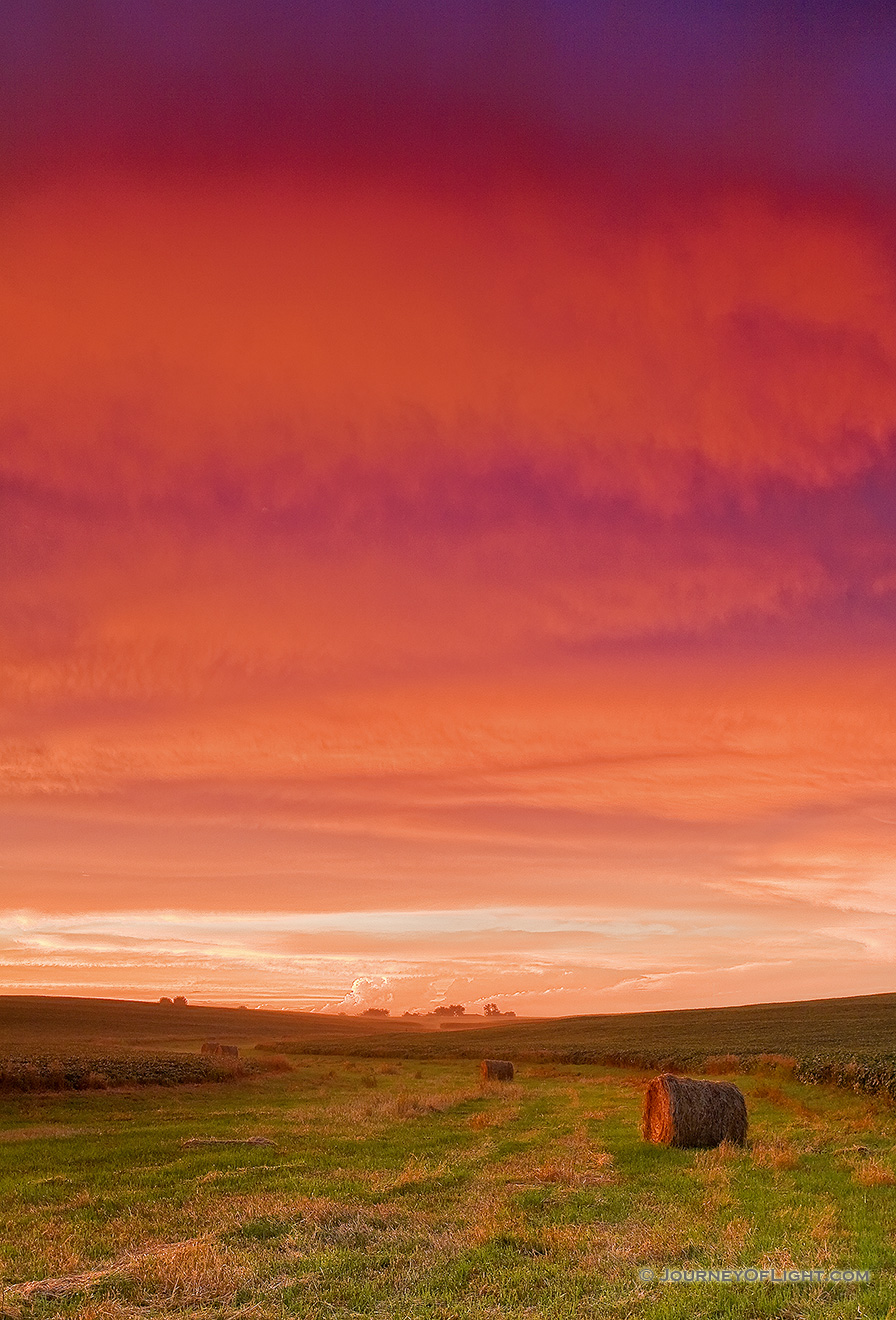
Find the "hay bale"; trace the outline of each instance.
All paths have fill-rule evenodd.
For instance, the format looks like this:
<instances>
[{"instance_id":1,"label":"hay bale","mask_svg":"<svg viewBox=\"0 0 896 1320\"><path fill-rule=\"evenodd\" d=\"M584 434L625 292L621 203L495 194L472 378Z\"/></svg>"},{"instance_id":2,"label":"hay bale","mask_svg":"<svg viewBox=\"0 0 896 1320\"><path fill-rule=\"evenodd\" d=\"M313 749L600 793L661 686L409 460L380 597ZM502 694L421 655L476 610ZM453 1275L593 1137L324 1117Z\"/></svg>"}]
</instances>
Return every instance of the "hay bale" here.
<instances>
[{"instance_id":1,"label":"hay bale","mask_svg":"<svg viewBox=\"0 0 896 1320\"><path fill-rule=\"evenodd\" d=\"M238 1047L231 1045L223 1044L219 1046L219 1054L223 1057L235 1059L238 1059L239 1055Z\"/></svg>"},{"instance_id":2,"label":"hay bale","mask_svg":"<svg viewBox=\"0 0 896 1320\"><path fill-rule=\"evenodd\" d=\"M202 1044L201 1049L201 1054L215 1056L220 1056L222 1052L223 1048L219 1043L208 1041Z\"/></svg>"},{"instance_id":3,"label":"hay bale","mask_svg":"<svg viewBox=\"0 0 896 1320\"><path fill-rule=\"evenodd\" d=\"M641 1129L642 1136L649 1141L683 1148L714 1147L725 1141L743 1146L746 1138L748 1120L744 1095L733 1083L692 1079L666 1073L654 1079L648 1086L644 1102Z\"/></svg>"},{"instance_id":4,"label":"hay bale","mask_svg":"<svg viewBox=\"0 0 896 1320\"><path fill-rule=\"evenodd\" d=\"M486 1059L481 1061L480 1068L480 1074L483 1081L512 1081L514 1077L514 1065L509 1061Z\"/></svg>"}]
</instances>

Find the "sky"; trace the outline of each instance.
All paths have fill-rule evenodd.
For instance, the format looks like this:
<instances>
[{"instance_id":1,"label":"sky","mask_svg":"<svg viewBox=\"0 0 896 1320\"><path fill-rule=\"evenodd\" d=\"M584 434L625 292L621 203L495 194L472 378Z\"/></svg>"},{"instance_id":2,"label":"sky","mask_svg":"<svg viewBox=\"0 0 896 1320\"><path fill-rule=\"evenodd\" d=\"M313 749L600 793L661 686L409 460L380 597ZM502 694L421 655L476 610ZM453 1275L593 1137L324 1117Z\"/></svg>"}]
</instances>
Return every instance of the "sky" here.
<instances>
[{"instance_id":1,"label":"sky","mask_svg":"<svg viewBox=\"0 0 896 1320\"><path fill-rule=\"evenodd\" d=\"M885 4L670 0L457 0L254 1L5 0L0 42L0 991L257 1004L331 1011L425 1011L448 1001L544 1016L731 1004L896 991L896 11Z\"/></svg>"}]
</instances>

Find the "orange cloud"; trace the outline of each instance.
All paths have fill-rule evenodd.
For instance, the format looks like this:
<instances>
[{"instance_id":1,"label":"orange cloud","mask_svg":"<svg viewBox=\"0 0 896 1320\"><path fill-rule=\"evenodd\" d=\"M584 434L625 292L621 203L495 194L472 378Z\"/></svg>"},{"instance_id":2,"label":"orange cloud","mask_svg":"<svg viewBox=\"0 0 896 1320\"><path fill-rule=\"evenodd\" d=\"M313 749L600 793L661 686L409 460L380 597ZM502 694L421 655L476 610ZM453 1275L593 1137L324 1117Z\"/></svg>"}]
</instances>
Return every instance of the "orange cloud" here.
<instances>
[{"instance_id":1,"label":"orange cloud","mask_svg":"<svg viewBox=\"0 0 896 1320\"><path fill-rule=\"evenodd\" d=\"M652 501L668 502L668 481L652 481L650 454L698 454L745 477L778 470L806 482L827 482L861 467L885 442L896 420L894 294L888 235L875 223L817 204L785 206L762 196L720 195L697 206L654 202L622 217L596 181L590 194L507 189L461 199L348 179L339 188L310 180L291 185L249 179L192 190L108 180L60 185L9 202L0 229L7 262L0 290L7 469L44 481L63 463L66 483L121 485L144 500L199 472L210 458L232 464L252 490L271 461L288 469L297 454L314 467L360 456L419 464L432 449L486 458L509 447L539 460L573 462L586 486L634 487ZM283 500L300 491L308 474L295 466L269 484Z\"/></svg>"},{"instance_id":2,"label":"orange cloud","mask_svg":"<svg viewBox=\"0 0 896 1320\"><path fill-rule=\"evenodd\" d=\"M618 1006L704 994L714 972L737 998L763 982L815 992L831 948L854 971L892 854L886 827L868 829L868 810L887 816L894 794L892 443L896 422L896 312L887 226L830 204L734 193L626 207L611 193L503 185L462 195L346 177L339 186L308 177L150 186L125 179L60 184L10 198L0 221L0 478L5 516L0 529L0 798L7 905L51 912L202 910L290 912L411 912L439 908L556 909L549 929L494 938L506 993L583 1011L602 993ZM267 944L238 957L205 931L196 976L215 995L270 957L253 985L274 995L305 955L331 960L314 992L333 999L399 961L418 992L450 980L460 937L437 926L385 944L343 932L343 952L308 936L281 965ZM637 951L566 939L561 909L655 913L674 893L681 953L674 967L660 937ZM147 979L190 958L154 935L130 964ZM38 932L46 974L63 984L72 931ZM98 985L131 955L81 941L78 967L108 954ZM764 961L752 954L786 916L789 933ZM713 936L697 949L680 932L705 918ZM511 981L521 951L539 968L530 982ZM795 905L812 905L812 936L800 939ZM890 975L886 940L864 985ZM470 992L491 994L480 962Z\"/></svg>"}]
</instances>

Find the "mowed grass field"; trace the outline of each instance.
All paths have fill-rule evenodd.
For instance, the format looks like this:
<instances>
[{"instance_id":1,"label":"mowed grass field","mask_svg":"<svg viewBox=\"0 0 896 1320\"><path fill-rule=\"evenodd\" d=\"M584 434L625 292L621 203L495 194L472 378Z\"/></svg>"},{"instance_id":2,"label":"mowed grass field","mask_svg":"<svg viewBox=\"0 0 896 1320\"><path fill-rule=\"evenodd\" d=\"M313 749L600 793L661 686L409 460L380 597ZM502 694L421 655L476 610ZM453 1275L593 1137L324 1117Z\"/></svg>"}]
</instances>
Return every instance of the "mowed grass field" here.
<instances>
[{"instance_id":1,"label":"mowed grass field","mask_svg":"<svg viewBox=\"0 0 896 1320\"><path fill-rule=\"evenodd\" d=\"M893 1108L877 1097L756 1074L734 1078L747 1095L751 1124L748 1148L693 1152L650 1146L637 1133L646 1072L590 1065L522 1063L512 1084L481 1087L474 1063L466 1060L371 1059L310 1053L290 1059L294 1070L206 1085L0 1096L0 1221L2 1228L3 1315L36 1317L345 1317L666 1317L871 1317L896 1315L896 1125ZM869 1269L870 1283L700 1283L642 1281L637 1272L700 1268ZM15 1285L69 1275L56 1296L28 1295Z\"/></svg>"}]
</instances>

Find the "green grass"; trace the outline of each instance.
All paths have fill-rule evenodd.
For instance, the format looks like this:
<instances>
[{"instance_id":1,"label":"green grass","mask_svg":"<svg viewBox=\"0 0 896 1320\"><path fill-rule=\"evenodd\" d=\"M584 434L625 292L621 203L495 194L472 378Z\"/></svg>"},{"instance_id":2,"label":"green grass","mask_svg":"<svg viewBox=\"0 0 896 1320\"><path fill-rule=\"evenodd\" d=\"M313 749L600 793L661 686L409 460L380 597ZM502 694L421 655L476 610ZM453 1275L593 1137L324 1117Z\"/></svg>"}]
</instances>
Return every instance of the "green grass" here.
<instances>
[{"instance_id":1,"label":"green grass","mask_svg":"<svg viewBox=\"0 0 896 1320\"><path fill-rule=\"evenodd\" d=\"M788 1317L896 1316L896 1148L892 1109L876 1098L759 1075L736 1078L749 1099L752 1144L747 1149L692 1152L653 1147L637 1131L645 1073L589 1065L523 1064L514 1084L481 1089L474 1067L462 1060L372 1062L346 1055L297 1057L295 1071L218 1085L0 1098L0 1262L7 1285L119 1266L94 1286L53 1299L8 1297L7 1306L37 1320L59 1315L91 1320L173 1316L395 1317L400 1320L527 1316L561 1320L585 1317ZM869 1268L871 1284L641 1283L637 1270L753 1267ZM261 1137L271 1145L222 1144Z\"/></svg>"}]
</instances>

